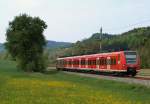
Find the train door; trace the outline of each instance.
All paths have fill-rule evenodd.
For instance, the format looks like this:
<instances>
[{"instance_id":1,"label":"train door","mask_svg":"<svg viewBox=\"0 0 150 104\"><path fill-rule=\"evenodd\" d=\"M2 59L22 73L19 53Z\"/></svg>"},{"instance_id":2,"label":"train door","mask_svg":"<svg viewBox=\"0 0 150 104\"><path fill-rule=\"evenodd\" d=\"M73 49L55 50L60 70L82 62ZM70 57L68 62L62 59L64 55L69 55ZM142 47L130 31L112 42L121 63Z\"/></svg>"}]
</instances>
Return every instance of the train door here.
<instances>
[{"instance_id":1,"label":"train door","mask_svg":"<svg viewBox=\"0 0 150 104\"><path fill-rule=\"evenodd\" d=\"M111 64L111 58L109 57L107 57L107 64L106 62L107 66L107 69L110 70Z\"/></svg>"},{"instance_id":2,"label":"train door","mask_svg":"<svg viewBox=\"0 0 150 104\"><path fill-rule=\"evenodd\" d=\"M112 56L114 57L111 57L111 68L112 70L117 69L116 66L117 65L116 62L116 56Z\"/></svg>"},{"instance_id":3,"label":"train door","mask_svg":"<svg viewBox=\"0 0 150 104\"><path fill-rule=\"evenodd\" d=\"M81 68L86 68L85 65L86 67L86 62L85 58L81 58Z\"/></svg>"},{"instance_id":4,"label":"train door","mask_svg":"<svg viewBox=\"0 0 150 104\"><path fill-rule=\"evenodd\" d=\"M95 69L96 69L96 57L92 58L92 68Z\"/></svg>"},{"instance_id":5,"label":"train door","mask_svg":"<svg viewBox=\"0 0 150 104\"><path fill-rule=\"evenodd\" d=\"M106 68L106 58L102 57L100 57L99 60L99 69L101 70L105 70Z\"/></svg>"},{"instance_id":6,"label":"train door","mask_svg":"<svg viewBox=\"0 0 150 104\"><path fill-rule=\"evenodd\" d=\"M119 53L118 55L117 59L118 57L117 62L117 70L120 70L121 68L121 57Z\"/></svg>"},{"instance_id":7,"label":"train door","mask_svg":"<svg viewBox=\"0 0 150 104\"><path fill-rule=\"evenodd\" d=\"M96 58L96 69L100 69L100 58L98 58L100 57Z\"/></svg>"}]
</instances>

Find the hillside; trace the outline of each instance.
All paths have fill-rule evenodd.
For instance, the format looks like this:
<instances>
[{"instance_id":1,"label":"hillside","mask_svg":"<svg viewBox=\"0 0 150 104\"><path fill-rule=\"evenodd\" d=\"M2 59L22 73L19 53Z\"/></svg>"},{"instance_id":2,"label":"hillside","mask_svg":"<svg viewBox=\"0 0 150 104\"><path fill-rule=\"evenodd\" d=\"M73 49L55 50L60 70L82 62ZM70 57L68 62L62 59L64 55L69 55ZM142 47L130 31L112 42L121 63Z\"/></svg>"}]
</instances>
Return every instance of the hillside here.
<instances>
[{"instance_id":1,"label":"hillside","mask_svg":"<svg viewBox=\"0 0 150 104\"><path fill-rule=\"evenodd\" d=\"M103 33L101 37L103 39L107 39L105 38L110 39L116 36L116 35L105 33ZM100 33L95 33L89 38L92 39L100 39Z\"/></svg>"},{"instance_id":2,"label":"hillside","mask_svg":"<svg viewBox=\"0 0 150 104\"><path fill-rule=\"evenodd\" d=\"M69 47L73 44L72 43L66 42L60 42L48 40L47 43L46 47L49 49L60 48L64 48ZM0 45L0 52L4 51L5 49L4 50L4 46L1 42Z\"/></svg>"},{"instance_id":3,"label":"hillside","mask_svg":"<svg viewBox=\"0 0 150 104\"><path fill-rule=\"evenodd\" d=\"M62 47L67 47L71 46L72 43L66 42L58 42L50 40L48 40L47 43L47 48L51 48L49 49Z\"/></svg>"}]
</instances>

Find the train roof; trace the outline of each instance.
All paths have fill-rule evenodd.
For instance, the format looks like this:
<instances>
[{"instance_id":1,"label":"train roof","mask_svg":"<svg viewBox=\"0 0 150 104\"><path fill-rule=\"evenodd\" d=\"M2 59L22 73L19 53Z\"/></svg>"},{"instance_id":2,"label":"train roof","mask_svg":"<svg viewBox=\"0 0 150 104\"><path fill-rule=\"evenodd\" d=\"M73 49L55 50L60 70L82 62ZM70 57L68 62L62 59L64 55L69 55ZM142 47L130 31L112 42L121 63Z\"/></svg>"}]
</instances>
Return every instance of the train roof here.
<instances>
[{"instance_id":1,"label":"train roof","mask_svg":"<svg viewBox=\"0 0 150 104\"><path fill-rule=\"evenodd\" d=\"M100 55L104 55L115 54L113 55L119 54L123 52L137 52L135 51L117 51L119 52L114 52L104 53L100 53L87 55L76 56L66 57L61 58L57 58L57 60L66 59L70 59L74 58L74 59L78 58L82 58L95 57Z\"/></svg>"}]
</instances>

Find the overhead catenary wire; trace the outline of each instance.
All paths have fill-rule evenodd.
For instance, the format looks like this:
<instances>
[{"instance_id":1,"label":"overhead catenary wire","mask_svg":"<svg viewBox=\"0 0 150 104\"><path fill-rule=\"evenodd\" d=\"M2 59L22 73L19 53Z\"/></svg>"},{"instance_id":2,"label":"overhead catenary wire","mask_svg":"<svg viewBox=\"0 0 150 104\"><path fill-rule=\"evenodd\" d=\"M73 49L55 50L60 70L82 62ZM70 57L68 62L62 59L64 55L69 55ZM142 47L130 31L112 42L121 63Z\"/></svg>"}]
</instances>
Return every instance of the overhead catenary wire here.
<instances>
[{"instance_id":1,"label":"overhead catenary wire","mask_svg":"<svg viewBox=\"0 0 150 104\"><path fill-rule=\"evenodd\" d=\"M146 19L132 24L131 24L120 27L112 28L105 28L105 31L116 31L119 30L117 31L129 28L132 28L133 26L142 25L144 23L150 22L150 19Z\"/></svg>"}]
</instances>

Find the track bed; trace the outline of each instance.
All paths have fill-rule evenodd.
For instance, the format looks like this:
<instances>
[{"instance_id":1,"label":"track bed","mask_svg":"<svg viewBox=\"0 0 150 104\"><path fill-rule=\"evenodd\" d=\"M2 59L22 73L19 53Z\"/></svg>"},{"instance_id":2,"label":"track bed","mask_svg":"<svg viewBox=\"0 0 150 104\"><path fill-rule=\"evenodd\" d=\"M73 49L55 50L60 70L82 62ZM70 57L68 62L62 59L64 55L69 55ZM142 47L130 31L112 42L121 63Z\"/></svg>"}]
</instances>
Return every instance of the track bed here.
<instances>
[{"instance_id":1,"label":"track bed","mask_svg":"<svg viewBox=\"0 0 150 104\"><path fill-rule=\"evenodd\" d=\"M93 73L89 73L75 72L64 71L64 73L72 74L88 77L92 77L101 79L112 80L121 82L125 82L131 84L138 84L143 85L150 88L150 78L143 77L139 76L133 77L127 77L129 76L122 77L111 75L98 74L94 73L93 75Z\"/></svg>"}]
</instances>

